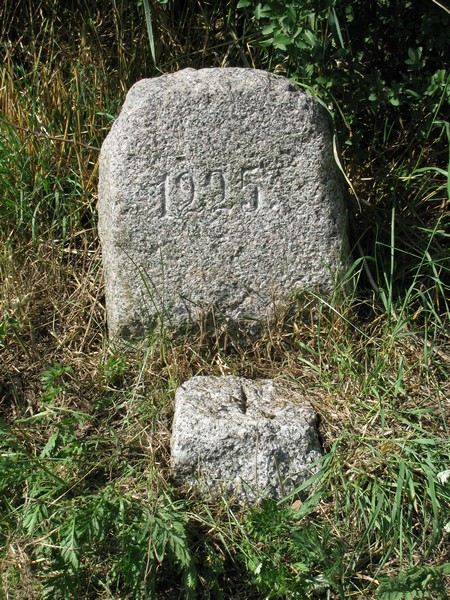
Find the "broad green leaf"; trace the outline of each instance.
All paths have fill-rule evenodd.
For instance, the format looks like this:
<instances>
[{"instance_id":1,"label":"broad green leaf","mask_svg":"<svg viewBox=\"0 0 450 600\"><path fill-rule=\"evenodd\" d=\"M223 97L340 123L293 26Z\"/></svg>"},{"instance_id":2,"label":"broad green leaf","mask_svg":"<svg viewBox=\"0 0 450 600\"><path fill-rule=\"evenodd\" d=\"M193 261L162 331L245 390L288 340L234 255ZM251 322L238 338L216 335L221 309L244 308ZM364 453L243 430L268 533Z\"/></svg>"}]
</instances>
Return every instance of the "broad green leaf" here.
<instances>
[{"instance_id":1,"label":"broad green leaf","mask_svg":"<svg viewBox=\"0 0 450 600\"><path fill-rule=\"evenodd\" d=\"M261 31L264 36L273 34L274 28L272 25L268 25L264 27L263 27Z\"/></svg>"},{"instance_id":2,"label":"broad green leaf","mask_svg":"<svg viewBox=\"0 0 450 600\"><path fill-rule=\"evenodd\" d=\"M274 37L273 43L274 47L275 47L282 50L286 50L288 45L292 44L292 39L288 36L284 34L280 33L276 33Z\"/></svg>"},{"instance_id":3,"label":"broad green leaf","mask_svg":"<svg viewBox=\"0 0 450 600\"><path fill-rule=\"evenodd\" d=\"M315 47L317 44L317 39L315 35L309 30L305 30L303 36L309 44L313 47Z\"/></svg>"}]
</instances>

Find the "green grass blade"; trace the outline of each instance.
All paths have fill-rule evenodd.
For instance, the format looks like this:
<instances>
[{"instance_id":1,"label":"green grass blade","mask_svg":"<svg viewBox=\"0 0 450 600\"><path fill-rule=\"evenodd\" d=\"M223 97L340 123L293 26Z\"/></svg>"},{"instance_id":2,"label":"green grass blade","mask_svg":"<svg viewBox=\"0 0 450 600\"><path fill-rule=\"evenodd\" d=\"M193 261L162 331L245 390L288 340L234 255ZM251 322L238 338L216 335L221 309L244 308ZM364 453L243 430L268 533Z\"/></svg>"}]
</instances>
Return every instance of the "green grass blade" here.
<instances>
[{"instance_id":1,"label":"green grass blade","mask_svg":"<svg viewBox=\"0 0 450 600\"><path fill-rule=\"evenodd\" d=\"M157 68L155 44L153 32L152 19L151 12L148 0L143 0L144 11L149 42L152 59L155 66Z\"/></svg>"}]
</instances>

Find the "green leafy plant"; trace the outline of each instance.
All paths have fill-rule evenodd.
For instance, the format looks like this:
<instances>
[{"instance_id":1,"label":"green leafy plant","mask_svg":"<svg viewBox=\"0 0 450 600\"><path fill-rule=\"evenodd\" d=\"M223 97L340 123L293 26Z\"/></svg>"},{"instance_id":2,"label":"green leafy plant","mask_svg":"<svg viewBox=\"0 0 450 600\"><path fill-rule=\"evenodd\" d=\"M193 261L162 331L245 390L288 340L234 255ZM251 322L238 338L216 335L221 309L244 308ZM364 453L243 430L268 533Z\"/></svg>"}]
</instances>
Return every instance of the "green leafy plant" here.
<instances>
[{"instance_id":1,"label":"green leafy plant","mask_svg":"<svg viewBox=\"0 0 450 600\"><path fill-rule=\"evenodd\" d=\"M450 563L446 563L441 565L432 567L421 566L417 567L413 567L395 576L384 576L380 577L380 587L377 593L377 598L384 600L413 600L419 598L428 598L432 597L438 600L444 600L448 597L442 575L450 575Z\"/></svg>"},{"instance_id":2,"label":"green leafy plant","mask_svg":"<svg viewBox=\"0 0 450 600\"><path fill-rule=\"evenodd\" d=\"M141 474L138 486L127 491L126 482L132 473L126 470L122 475L122 481L100 483L91 477L93 473L102 478L103 469L112 467L114 457L105 463L103 458L91 460L92 453L101 442L96 439L80 439L79 426L91 421L90 416L72 411L61 420L57 420L60 411L43 413L31 421L48 421L56 428L36 457L30 447L31 442L19 423L16 431L2 423L0 466L0 498L9 504L23 498L7 522L9 527L14 527L27 537L32 558L41 564L42 597L67 598L90 584L94 589L100 584L113 595L121 588L130 598L155 597L159 570L162 564L170 565L183 576L186 597L192 597L197 585L195 565L189 548L182 503L173 502L167 492L155 498ZM112 568L103 573L104 560L112 561ZM95 571L95 576L91 584L87 583Z\"/></svg>"},{"instance_id":3,"label":"green leafy plant","mask_svg":"<svg viewBox=\"0 0 450 600\"><path fill-rule=\"evenodd\" d=\"M70 377L73 376L73 367L66 365L55 365L51 366L48 366L41 377L43 393L42 398L45 403L53 404L58 395L67 390L69 386Z\"/></svg>"},{"instance_id":4,"label":"green leafy plant","mask_svg":"<svg viewBox=\"0 0 450 600\"><path fill-rule=\"evenodd\" d=\"M103 370L103 375L106 382L110 384L115 384L119 383L122 379L126 371L127 367L127 363L123 358L115 356L111 356L105 364Z\"/></svg>"},{"instance_id":5,"label":"green leafy plant","mask_svg":"<svg viewBox=\"0 0 450 600\"><path fill-rule=\"evenodd\" d=\"M268 598L303 598L311 594L318 594L332 591L343 597L342 578L345 572L344 554L346 550L344 542L333 535L328 527L315 524L300 524L293 510L289 507L283 507L273 501L263 501L261 508L250 510L248 517L244 519L242 530L241 555L251 576L251 582Z\"/></svg>"},{"instance_id":6,"label":"green leafy plant","mask_svg":"<svg viewBox=\"0 0 450 600\"><path fill-rule=\"evenodd\" d=\"M445 92L445 103L449 102L448 75L445 71L445 55L448 45L437 22L448 22L449 14L434 4L419 8L409 1L402 8L401 16L390 0L380 0L371 6L364 2L342 3L331 0L324 3L274 0L264 2L244 0L237 5L253 23L256 43L264 50L262 59L270 69L281 67L287 74L334 106L348 131L357 136L362 135L362 131L353 131L352 126L362 118L366 120L370 113L381 111L389 112L389 106L407 108L420 124L421 132L425 134L424 123L415 106L418 100L426 102L431 115L441 101L441 94ZM394 48L404 47L404 52L393 52ZM400 29L396 24L400 17L403 25Z\"/></svg>"}]
</instances>

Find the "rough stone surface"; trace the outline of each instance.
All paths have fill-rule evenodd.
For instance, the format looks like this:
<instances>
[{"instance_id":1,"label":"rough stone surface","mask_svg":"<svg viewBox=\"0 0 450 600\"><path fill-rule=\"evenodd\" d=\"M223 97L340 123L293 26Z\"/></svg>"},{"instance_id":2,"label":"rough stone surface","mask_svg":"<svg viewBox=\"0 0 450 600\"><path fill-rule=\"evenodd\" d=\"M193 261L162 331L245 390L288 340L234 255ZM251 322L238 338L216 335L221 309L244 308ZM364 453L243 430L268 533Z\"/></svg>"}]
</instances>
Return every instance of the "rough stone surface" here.
<instances>
[{"instance_id":1,"label":"rough stone surface","mask_svg":"<svg viewBox=\"0 0 450 600\"><path fill-rule=\"evenodd\" d=\"M270 380L251 381L240 377L208 377L198 376L189 380L176 391L175 410L171 443L172 465L175 482L197 488L204 496L211 497L222 493L233 496L240 502L253 502L262 497L279 498L295 489L312 474L311 466L322 454L316 426L318 417L309 403L300 394Z\"/></svg>"},{"instance_id":2,"label":"rough stone surface","mask_svg":"<svg viewBox=\"0 0 450 600\"><path fill-rule=\"evenodd\" d=\"M333 158L332 135L325 109L285 78L256 70L234 68L189 69L136 83L129 92L121 112L103 144L100 159L99 220L106 284L106 299L110 336L138 340L159 316L168 324L177 326L192 321L205 308L216 305L229 319L264 319L275 304L289 296L294 289L328 289L346 251L345 231L346 223L341 176Z\"/></svg>"}]
</instances>

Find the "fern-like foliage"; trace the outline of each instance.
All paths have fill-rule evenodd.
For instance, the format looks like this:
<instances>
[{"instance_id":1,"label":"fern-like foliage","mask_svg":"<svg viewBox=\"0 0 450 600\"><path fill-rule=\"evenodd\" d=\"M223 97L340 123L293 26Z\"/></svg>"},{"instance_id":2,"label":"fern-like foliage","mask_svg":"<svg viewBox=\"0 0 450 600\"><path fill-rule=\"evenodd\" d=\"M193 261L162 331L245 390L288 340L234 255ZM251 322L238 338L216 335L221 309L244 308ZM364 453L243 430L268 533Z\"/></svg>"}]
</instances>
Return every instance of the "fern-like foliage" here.
<instances>
[{"instance_id":1,"label":"fern-like foliage","mask_svg":"<svg viewBox=\"0 0 450 600\"><path fill-rule=\"evenodd\" d=\"M124 597L134 600L157 598L162 571L165 577L181 575L186 599L193 598L197 584L197 574L186 531L187 521L182 503L174 502L166 491L156 496L148 485L145 473L133 470L135 488L128 487L128 470L123 475L123 483L118 479L111 482L99 463L92 463L92 452L99 440L87 441L76 435L77 421L84 423L90 417L70 411L68 415L51 423L54 432L37 452L28 447L29 439L19 427L14 430L0 419L0 509L10 508L0 527L0 556L8 541L5 531L14 530L27 539L30 556L40 564L39 580L42 585L41 597L62 600L97 593L99 589L106 590L114 597ZM57 413L51 408L37 417L43 421ZM109 468L117 467L113 454L112 462L105 461ZM96 479L90 475L95 468Z\"/></svg>"},{"instance_id":2,"label":"fern-like foliage","mask_svg":"<svg viewBox=\"0 0 450 600\"><path fill-rule=\"evenodd\" d=\"M445 563L438 566L415 566L401 572L395 576L384 576L380 577L381 584L378 590L377 597L380 600L413 600L421 598L432 598L435 600L444 600L448 598L445 588L445 584L443 580L443 575L450 575L450 563Z\"/></svg>"},{"instance_id":3,"label":"fern-like foliage","mask_svg":"<svg viewBox=\"0 0 450 600\"><path fill-rule=\"evenodd\" d=\"M260 509L252 509L245 521L246 533L241 542L242 556L251 579L251 583L269 599L285 598L300 599L335 593L338 597L343 597L342 580L345 571L344 558L346 548L343 541L334 536L326 525L320 526L298 524L292 510L287 507L281 507L274 501L264 500Z\"/></svg>"}]
</instances>

